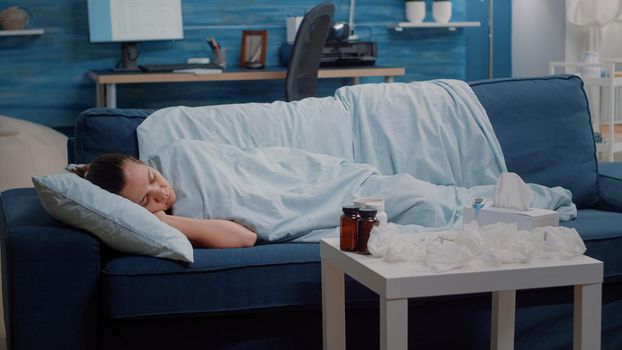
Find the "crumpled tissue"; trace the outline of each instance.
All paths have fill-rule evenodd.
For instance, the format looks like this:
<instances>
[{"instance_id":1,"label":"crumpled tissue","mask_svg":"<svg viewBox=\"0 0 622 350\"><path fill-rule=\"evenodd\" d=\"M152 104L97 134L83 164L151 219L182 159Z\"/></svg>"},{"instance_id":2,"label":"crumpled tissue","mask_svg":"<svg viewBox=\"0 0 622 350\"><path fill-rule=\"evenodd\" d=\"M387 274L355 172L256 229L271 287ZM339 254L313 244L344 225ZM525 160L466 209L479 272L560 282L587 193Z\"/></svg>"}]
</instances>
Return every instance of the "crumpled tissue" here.
<instances>
[{"instance_id":1,"label":"crumpled tissue","mask_svg":"<svg viewBox=\"0 0 622 350\"><path fill-rule=\"evenodd\" d=\"M539 227L531 231L518 230L516 223L497 223L481 227L475 222L470 222L461 229L429 232L403 232L398 225L390 223L384 226L373 228L368 242L368 250L374 256L390 263L411 262L435 272L447 271L470 264L483 264L491 266L513 263L525 263L539 259L567 259L583 255L586 249L585 244L575 229L557 226Z\"/></svg>"},{"instance_id":2,"label":"crumpled tissue","mask_svg":"<svg viewBox=\"0 0 622 350\"><path fill-rule=\"evenodd\" d=\"M524 211L529 209L534 198L533 193L520 176L515 173L509 172L504 172L499 175L496 183L493 195L493 202L495 207L514 209Z\"/></svg>"}]
</instances>

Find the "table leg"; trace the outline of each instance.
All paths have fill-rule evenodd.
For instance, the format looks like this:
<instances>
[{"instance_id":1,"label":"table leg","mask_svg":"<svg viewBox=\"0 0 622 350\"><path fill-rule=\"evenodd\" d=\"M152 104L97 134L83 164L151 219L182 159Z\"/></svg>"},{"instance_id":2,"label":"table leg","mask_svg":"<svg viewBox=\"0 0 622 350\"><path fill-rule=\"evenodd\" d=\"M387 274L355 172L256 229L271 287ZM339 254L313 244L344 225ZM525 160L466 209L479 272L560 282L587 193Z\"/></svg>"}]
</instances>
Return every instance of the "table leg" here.
<instances>
[{"instance_id":1,"label":"table leg","mask_svg":"<svg viewBox=\"0 0 622 350\"><path fill-rule=\"evenodd\" d=\"M326 350L345 350L345 303L344 280L344 273L328 262L322 260L321 264L322 276L322 312L323 334L323 349Z\"/></svg>"},{"instance_id":2,"label":"table leg","mask_svg":"<svg viewBox=\"0 0 622 350\"><path fill-rule=\"evenodd\" d=\"M496 291L492 292L491 336L490 348L493 350L510 350L514 348L515 318L515 306L516 290L510 290L508 291Z\"/></svg>"},{"instance_id":3,"label":"table leg","mask_svg":"<svg viewBox=\"0 0 622 350\"><path fill-rule=\"evenodd\" d=\"M102 85L98 83L95 84L96 88L96 107L103 108L101 107L105 107L105 91Z\"/></svg>"},{"instance_id":4,"label":"table leg","mask_svg":"<svg viewBox=\"0 0 622 350\"><path fill-rule=\"evenodd\" d=\"M599 282L598 284L580 285L575 286L574 291L574 313L573 336L573 350L601 349L601 320L602 298L602 286Z\"/></svg>"},{"instance_id":5,"label":"table leg","mask_svg":"<svg viewBox=\"0 0 622 350\"><path fill-rule=\"evenodd\" d=\"M382 297L380 299L380 350L406 350L408 347L408 299L402 299L388 300Z\"/></svg>"},{"instance_id":6,"label":"table leg","mask_svg":"<svg viewBox=\"0 0 622 350\"><path fill-rule=\"evenodd\" d=\"M395 77L393 76L385 76L385 82L387 83L391 83L395 82Z\"/></svg>"},{"instance_id":7,"label":"table leg","mask_svg":"<svg viewBox=\"0 0 622 350\"><path fill-rule=\"evenodd\" d=\"M360 77L352 77L352 85L356 85L360 83Z\"/></svg>"},{"instance_id":8,"label":"table leg","mask_svg":"<svg viewBox=\"0 0 622 350\"><path fill-rule=\"evenodd\" d=\"M116 84L106 84L105 87L106 93L105 91L106 98L105 96L106 102L106 107L109 108L115 108L117 107L116 88Z\"/></svg>"}]
</instances>

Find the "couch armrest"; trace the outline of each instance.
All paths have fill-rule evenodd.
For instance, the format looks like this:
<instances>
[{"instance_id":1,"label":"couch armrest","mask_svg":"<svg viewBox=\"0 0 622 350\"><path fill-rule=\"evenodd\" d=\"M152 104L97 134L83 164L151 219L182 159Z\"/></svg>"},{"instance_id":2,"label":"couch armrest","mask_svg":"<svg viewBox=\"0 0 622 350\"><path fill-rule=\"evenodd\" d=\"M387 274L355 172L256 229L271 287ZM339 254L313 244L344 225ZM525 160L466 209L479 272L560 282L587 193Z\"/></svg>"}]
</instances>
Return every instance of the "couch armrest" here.
<instances>
[{"instance_id":1,"label":"couch armrest","mask_svg":"<svg viewBox=\"0 0 622 350\"><path fill-rule=\"evenodd\" d=\"M622 212L622 163L600 163L599 168L598 186L599 196L598 209L613 211Z\"/></svg>"},{"instance_id":2,"label":"couch armrest","mask_svg":"<svg viewBox=\"0 0 622 350\"><path fill-rule=\"evenodd\" d=\"M71 228L49 217L41 206L33 188L4 191L0 197L0 237L2 245L2 259L3 297L7 340L10 349L35 349L44 348L67 349L94 349L98 347L99 293L100 250L98 239L80 230Z\"/></svg>"}]
</instances>

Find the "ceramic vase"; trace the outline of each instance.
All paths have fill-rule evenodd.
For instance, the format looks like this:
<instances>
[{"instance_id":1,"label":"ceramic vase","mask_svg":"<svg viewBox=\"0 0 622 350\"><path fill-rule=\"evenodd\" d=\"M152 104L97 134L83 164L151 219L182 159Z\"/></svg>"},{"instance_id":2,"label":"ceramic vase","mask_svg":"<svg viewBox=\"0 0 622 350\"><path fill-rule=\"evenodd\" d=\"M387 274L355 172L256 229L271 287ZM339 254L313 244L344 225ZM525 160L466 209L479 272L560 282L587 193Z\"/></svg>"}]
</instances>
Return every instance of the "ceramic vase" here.
<instances>
[{"instance_id":1,"label":"ceramic vase","mask_svg":"<svg viewBox=\"0 0 622 350\"><path fill-rule=\"evenodd\" d=\"M452 14L452 1L433 1L433 17L436 23L448 23L451 18Z\"/></svg>"},{"instance_id":2,"label":"ceramic vase","mask_svg":"<svg viewBox=\"0 0 622 350\"><path fill-rule=\"evenodd\" d=\"M426 3L423 1L406 1L405 6L406 16L409 21L415 23L421 23L425 17L426 13Z\"/></svg>"},{"instance_id":3,"label":"ceramic vase","mask_svg":"<svg viewBox=\"0 0 622 350\"><path fill-rule=\"evenodd\" d=\"M31 21L32 17L31 13L28 9L21 7L17 6L13 6L0 11L0 26L5 30L18 30L23 29L29 25Z\"/></svg>"}]
</instances>

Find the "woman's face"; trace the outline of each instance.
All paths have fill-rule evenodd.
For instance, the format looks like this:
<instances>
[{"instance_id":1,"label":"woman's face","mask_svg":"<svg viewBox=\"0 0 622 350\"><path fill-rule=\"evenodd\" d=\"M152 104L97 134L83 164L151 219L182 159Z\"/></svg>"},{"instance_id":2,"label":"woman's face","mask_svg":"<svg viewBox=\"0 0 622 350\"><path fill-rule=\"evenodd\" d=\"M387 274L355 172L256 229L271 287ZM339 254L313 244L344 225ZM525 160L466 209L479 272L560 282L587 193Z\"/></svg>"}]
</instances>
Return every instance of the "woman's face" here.
<instances>
[{"instance_id":1,"label":"woman's face","mask_svg":"<svg viewBox=\"0 0 622 350\"><path fill-rule=\"evenodd\" d=\"M123 166L126 183L120 194L122 196L144 207L151 212L164 211L168 209L175 203L176 197L175 192L168 181L155 169L145 164L132 161L126 161Z\"/></svg>"}]
</instances>

